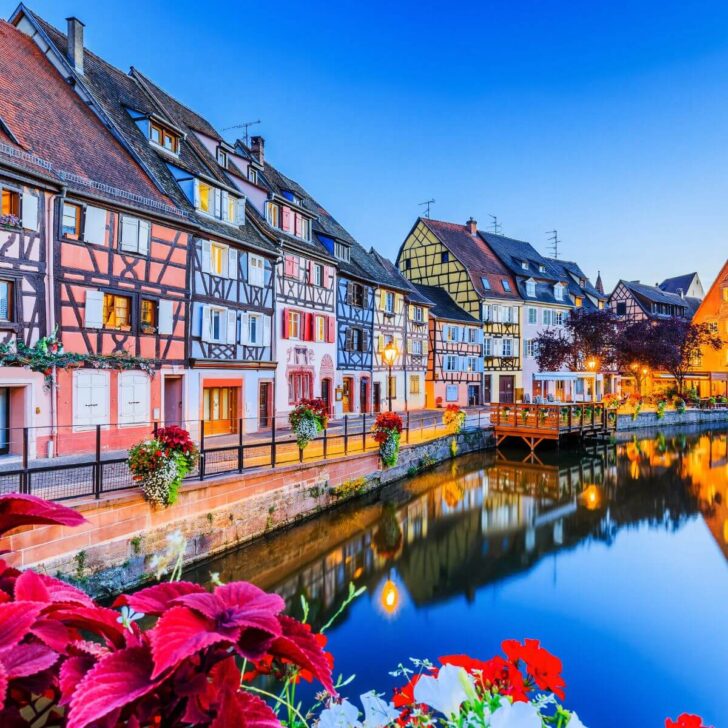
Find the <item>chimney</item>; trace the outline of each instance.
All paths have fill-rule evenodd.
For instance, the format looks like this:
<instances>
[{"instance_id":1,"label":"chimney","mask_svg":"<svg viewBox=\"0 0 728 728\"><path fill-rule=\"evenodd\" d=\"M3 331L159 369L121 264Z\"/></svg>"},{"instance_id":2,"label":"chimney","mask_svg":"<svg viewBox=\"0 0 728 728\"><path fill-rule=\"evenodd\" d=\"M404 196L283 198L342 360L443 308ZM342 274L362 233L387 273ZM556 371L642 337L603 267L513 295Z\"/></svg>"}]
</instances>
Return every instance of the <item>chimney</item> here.
<instances>
[{"instance_id":1,"label":"chimney","mask_svg":"<svg viewBox=\"0 0 728 728\"><path fill-rule=\"evenodd\" d=\"M262 165L264 164L264 147L265 141L262 136L252 136L250 148L252 156Z\"/></svg>"},{"instance_id":2,"label":"chimney","mask_svg":"<svg viewBox=\"0 0 728 728\"><path fill-rule=\"evenodd\" d=\"M477 221L471 216L466 223L470 234L474 237L477 233Z\"/></svg>"},{"instance_id":3,"label":"chimney","mask_svg":"<svg viewBox=\"0 0 728 728\"><path fill-rule=\"evenodd\" d=\"M84 23L72 16L67 18L67 57L75 71L80 74L84 74Z\"/></svg>"}]
</instances>

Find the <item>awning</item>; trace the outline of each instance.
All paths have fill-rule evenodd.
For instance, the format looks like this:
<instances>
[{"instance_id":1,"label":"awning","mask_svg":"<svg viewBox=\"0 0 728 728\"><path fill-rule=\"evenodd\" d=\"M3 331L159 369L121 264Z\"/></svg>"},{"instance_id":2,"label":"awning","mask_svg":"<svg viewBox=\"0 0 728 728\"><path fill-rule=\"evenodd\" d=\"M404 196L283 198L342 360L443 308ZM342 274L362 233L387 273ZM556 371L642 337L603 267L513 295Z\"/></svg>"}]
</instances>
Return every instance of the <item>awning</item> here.
<instances>
[{"instance_id":1,"label":"awning","mask_svg":"<svg viewBox=\"0 0 728 728\"><path fill-rule=\"evenodd\" d=\"M538 372L533 375L534 379L538 381L555 381L572 382L578 379L588 379L599 378L603 375L601 373L587 372Z\"/></svg>"}]
</instances>

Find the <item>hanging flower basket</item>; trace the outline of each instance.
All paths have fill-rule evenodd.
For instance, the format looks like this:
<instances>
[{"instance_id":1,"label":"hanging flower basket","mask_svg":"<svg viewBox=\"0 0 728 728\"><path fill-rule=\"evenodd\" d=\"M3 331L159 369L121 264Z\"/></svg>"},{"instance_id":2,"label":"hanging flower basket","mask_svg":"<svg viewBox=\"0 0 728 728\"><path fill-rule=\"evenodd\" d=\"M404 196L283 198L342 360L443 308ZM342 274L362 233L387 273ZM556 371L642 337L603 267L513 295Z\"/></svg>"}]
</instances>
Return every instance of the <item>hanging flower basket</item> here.
<instances>
[{"instance_id":1,"label":"hanging flower basket","mask_svg":"<svg viewBox=\"0 0 728 728\"><path fill-rule=\"evenodd\" d=\"M20 218L16 216L11 214L5 215L0 215L0 228L12 230L17 230L21 229L21 222Z\"/></svg>"},{"instance_id":2,"label":"hanging flower basket","mask_svg":"<svg viewBox=\"0 0 728 728\"><path fill-rule=\"evenodd\" d=\"M403 427L402 419L395 412L383 412L378 415L373 427L374 439L379 445L380 455L385 466L390 467L397 465L400 445L400 438Z\"/></svg>"},{"instance_id":3,"label":"hanging flower basket","mask_svg":"<svg viewBox=\"0 0 728 728\"><path fill-rule=\"evenodd\" d=\"M132 447L129 452L128 464L134 478L139 484L145 497L149 502L161 507L172 505L177 499L180 486L184 478L196 465L199 454L187 431L177 426L159 429L155 438L140 443Z\"/></svg>"},{"instance_id":4,"label":"hanging flower basket","mask_svg":"<svg viewBox=\"0 0 728 728\"><path fill-rule=\"evenodd\" d=\"M311 440L315 438L318 433L324 430L328 422L328 417L325 403L320 399L302 399L289 415L289 422L296 437L298 446L301 451L305 449Z\"/></svg>"},{"instance_id":5,"label":"hanging flower basket","mask_svg":"<svg viewBox=\"0 0 728 728\"><path fill-rule=\"evenodd\" d=\"M443 425L448 429L450 433L456 435L460 433L465 422L466 414L457 404L449 404L446 408L443 414Z\"/></svg>"}]
</instances>

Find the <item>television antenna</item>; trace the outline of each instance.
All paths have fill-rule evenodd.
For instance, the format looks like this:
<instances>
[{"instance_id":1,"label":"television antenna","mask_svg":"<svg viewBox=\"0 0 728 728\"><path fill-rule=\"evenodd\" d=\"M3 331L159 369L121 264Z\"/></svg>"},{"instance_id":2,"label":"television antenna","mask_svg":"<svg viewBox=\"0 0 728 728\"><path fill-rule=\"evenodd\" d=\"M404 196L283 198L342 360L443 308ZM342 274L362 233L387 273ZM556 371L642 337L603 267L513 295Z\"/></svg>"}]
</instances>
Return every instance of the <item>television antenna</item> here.
<instances>
[{"instance_id":1,"label":"television antenna","mask_svg":"<svg viewBox=\"0 0 728 728\"><path fill-rule=\"evenodd\" d=\"M230 126L222 129L221 131L225 131L233 129L237 129L241 128L244 129L244 141L246 146L249 146L249 127L262 123L261 120L256 120L254 121L244 122L240 124Z\"/></svg>"},{"instance_id":2,"label":"television antenna","mask_svg":"<svg viewBox=\"0 0 728 728\"><path fill-rule=\"evenodd\" d=\"M502 225L498 221L497 215L488 214L492 221L491 224L492 232L495 234L501 234L502 230Z\"/></svg>"},{"instance_id":3,"label":"television antenna","mask_svg":"<svg viewBox=\"0 0 728 728\"><path fill-rule=\"evenodd\" d=\"M426 208L424 214L425 217L429 219L430 217L430 211L431 205L435 204L436 200L434 198L417 204L420 206L425 206Z\"/></svg>"},{"instance_id":4,"label":"television antenna","mask_svg":"<svg viewBox=\"0 0 728 728\"><path fill-rule=\"evenodd\" d=\"M551 255L554 259L558 259L559 248L559 244L561 241L558 236L558 231L555 229L551 231L547 231L546 234L550 236L548 239L550 244L550 249Z\"/></svg>"}]
</instances>

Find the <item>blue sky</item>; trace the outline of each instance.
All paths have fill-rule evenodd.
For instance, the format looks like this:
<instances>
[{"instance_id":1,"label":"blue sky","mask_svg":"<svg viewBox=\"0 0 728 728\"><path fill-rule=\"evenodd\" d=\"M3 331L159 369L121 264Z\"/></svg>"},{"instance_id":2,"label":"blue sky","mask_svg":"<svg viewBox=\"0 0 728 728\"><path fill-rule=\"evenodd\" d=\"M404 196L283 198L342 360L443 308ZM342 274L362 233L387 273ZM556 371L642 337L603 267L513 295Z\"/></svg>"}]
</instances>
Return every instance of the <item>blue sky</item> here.
<instances>
[{"instance_id":1,"label":"blue sky","mask_svg":"<svg viewBox=\"0 0 728 728\"><path fill-rule=\"evenodd\" d=\"M66 15L75 14L86 23L87 46L121 68L135 66L220 128L259 118L269 160L315 195L365 246L373 245L392 258L428 198L436 198L432 217L460 222L473 215L486 230L492 213L498 216L504 234L530 241L548 253L546 230L559 229L562 257L577 260L592 278L599 268L609 288L621 277L649 282L698 269L707 288L728 256L728 3L643 0L639 2L496 1L445 3L415 2L256 2L165 0L104 3L90 0L33 0L28 6L62 28ZM16 5L0 0L0 10L6 18Z\"/></svg>"}]
</instances>

